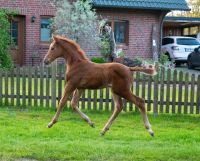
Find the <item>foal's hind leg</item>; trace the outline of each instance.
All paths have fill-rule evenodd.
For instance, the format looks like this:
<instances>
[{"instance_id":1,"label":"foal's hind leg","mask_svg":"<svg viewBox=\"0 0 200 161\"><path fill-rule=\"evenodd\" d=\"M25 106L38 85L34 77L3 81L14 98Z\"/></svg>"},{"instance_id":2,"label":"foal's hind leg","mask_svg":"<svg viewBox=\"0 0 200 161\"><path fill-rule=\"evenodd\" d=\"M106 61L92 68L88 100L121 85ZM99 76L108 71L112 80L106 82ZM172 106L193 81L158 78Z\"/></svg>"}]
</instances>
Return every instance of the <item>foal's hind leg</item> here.
<instances>
[{"instance_id":1,"label":"foal's hind leg","mask_svg":"<svg viewBox=\"0 0 200 161\"><path fill-rule=\"evenodd\" d=\"M129 101L133 102L136 106L138 106L142 115L144 123L145 128L146 128L151 136L154 136L154 133L152 129L151 130L151 126L149 122L145 107L145 103L144 99L141 98L134 95L130 92L128 92L124 98L128 100Z\"/></svg>"},{"instance_id":2,"label":"foal's hind leg","mask_svg":"<svg viewBox=\"0 0 200 161\"><path fill-rule=\"evenodd\" d=\"M107 132L105 131L108 131L111 126L113 122L121 111L122 111L123 107L122 106L122 101L121 97L113 93L113 99L115 104L115 108L114 111L112 115L106 124L101 132L101 135L103 135Z\"/></svg>"},{"instance_id":3,"label":"foal's hind leg","mask_svg":"<svg viewBox=\"0 0 200 161\"><path fill-rule=\"evenodd\" d=\"M82 112L80 110L78 107L78 102L82 92L81 90L76 89L73 94L73 97L71 103L72 108L86 121L88 122L88 123L91 127L95 127L95 125L89 118L89 117Z\"/></svg>"}]
</instances>

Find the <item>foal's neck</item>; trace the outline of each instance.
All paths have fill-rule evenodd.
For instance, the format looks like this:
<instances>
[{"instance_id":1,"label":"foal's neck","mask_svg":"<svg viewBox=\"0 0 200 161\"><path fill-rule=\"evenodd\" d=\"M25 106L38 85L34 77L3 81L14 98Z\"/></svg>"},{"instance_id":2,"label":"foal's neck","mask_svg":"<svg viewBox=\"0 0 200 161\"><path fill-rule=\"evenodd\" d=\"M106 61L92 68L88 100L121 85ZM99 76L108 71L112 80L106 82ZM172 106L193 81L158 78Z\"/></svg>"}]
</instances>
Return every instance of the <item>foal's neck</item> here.
<instances>
[{"instance_id":1,"label":"foal's neck","mask_svg":"<svg viewBox=\"0 0 200 161\"><path fill-rule=\"evenodd\" d=\"M80 55L83 53L80 53L76 50L72 50L69 52L64 54L64 58L67 64L68 69L72 68L70 67L80 62L85 60L85 61L89 60L83 55Z\"/></svg>"}]
</instances>

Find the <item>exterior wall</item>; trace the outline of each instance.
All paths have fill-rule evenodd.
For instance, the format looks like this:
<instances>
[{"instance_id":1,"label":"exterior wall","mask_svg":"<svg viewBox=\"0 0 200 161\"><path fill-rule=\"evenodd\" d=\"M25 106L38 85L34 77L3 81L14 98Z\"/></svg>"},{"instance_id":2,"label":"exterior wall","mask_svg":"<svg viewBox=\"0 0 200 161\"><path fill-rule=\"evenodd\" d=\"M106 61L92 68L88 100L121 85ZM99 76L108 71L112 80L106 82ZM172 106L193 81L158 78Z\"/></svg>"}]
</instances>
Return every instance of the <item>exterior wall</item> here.
<instances>
[{"instance_id":1,"label":"exterior wall","mask_svg":"<svg viewBox=\"0 0 200 161\"><path fill-rule=\"evenodd\" d=\"M33 60L38 63L42 61L43 56L46 52L48 48L48 44L44 44L40 43L40 16L53 16L56 10L52 7L49 0L1 0L0 3L0 8L4 8L11 9L17 11L18 14L21 15L25 16L25 42L24 46L25 50L25 58L24 63L27 65L32 65L32 60L33 56L36 56L36 60ZM33 16L37 17L36 18L34 23L31 22L31 17Z\"/></svg>"},{"instance_id":2,"label":"exterior wall","mask_svg":"<svg viewBox=\"0 0 200 161\"><path fill-rule=\"evenodd\" d=\"M126 52L126 56L132 58L137 57L148 58L152 58L152 29L153 25L156 25L158 30L157 29L158 45L158 51L160 44L160 38L161 16L162 12L160 11L139 10L115 9L98 9L97 11L101 16L110 20L129 20L129 44L127 45L117 46L121 48ZM47 51L49 44L45 44L40 42L40 16L54 16L56 9L51 6L49 0L6 0L0 0L0 8L8 8L13 9L18 11L20 15L24 15L26 23L25 44L25 61L24 61L26 65L32 65L32 59L33 55L38 55L38 58L34 60L36 63L40 63ZM88 56L100 56L100 53L97 47L91 47L85 42L83 46L80 46L84 49ZM33 23L31 23L31 19L32 15L36 17L36 21Z\"/></svg>"},{"instance_id":3,"label":"exterior wall","mask_svg":"<svg viewBox=\"0 0 200 161\"><path fill-rule=\"evenodd\" d=\"M157 11L131 10L124 9L124 10L115 9L109 10L104 10L97 10L99 14L103 17L108 19L108 20L112 19L117 20L125 20L129 21L129 41L128 45L118 45L118 48L122 48L126 52L126 56L130 57L131 58L137 57L144 58L152 58L152 33L153 25L156 25L157 29L157 33L156 33L158 41L157 47L158 45L158 50L159 50L160 42L160 34L161 22L160 17L162 13L161 11Z\"/></svg>"}]
</instances>

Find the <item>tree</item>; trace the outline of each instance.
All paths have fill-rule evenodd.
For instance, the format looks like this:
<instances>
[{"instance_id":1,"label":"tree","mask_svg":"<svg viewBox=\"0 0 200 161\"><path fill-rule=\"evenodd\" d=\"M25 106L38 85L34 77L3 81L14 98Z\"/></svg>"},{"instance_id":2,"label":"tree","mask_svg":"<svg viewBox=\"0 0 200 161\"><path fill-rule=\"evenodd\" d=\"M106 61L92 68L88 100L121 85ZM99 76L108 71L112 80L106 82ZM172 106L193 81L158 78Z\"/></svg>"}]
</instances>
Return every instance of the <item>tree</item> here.
<instances>
[{"instance_id":1,"label":"tree","mask_svg":"<svg viewBox=\"0 0 200 161\"><path fill-rule=\"evenodd\" d=\"M10 53L10 47L12 40L11 42L10 29L9 16L10 12L6 10L2 10L1 8L0 13L0 68L11 68L13 67L13 63Z\"/></svg>"},{"instance_id":2,"label":"tree","mask_svg":"<svg viewBox=\"0 0 200 161\"><path fill-rule=\"evenodd\" d=\"M174 14L172 14L177 16L192 17L200 17L200 0L188 0L188 4L191 9L191 11L187 11L177 12Z\"/></svg>"},{"instance_id":3,"label":"tree","mask_svg":"<svg viewBox=\"0 0 200 161\"><path fill-rule=\"evenodd\" d=\"M63 35L70 38L74 40L80 44L84 43L86 40L87 44L96 45L96 43L98 39L98 34L97 24L100 22L98 21L96 13L94 9L92 9L91 2L90 0L78 0L74 2L70 2L67 0L61 0L59 1L53 0L50 1L54 3L53 4L57 9L55 16L52 21L52 26L55 31L56 34Z\"/></svg>"},{"instance_id":4,"label":"tree","mask_svg":"<svg viewBox=\"0 0 200 161\"><path fill-rule=\"evenodd\" d=\"M188 1L190 8L191 6L191 11L186 13L185 14L189 17L200 17L200 0L189 0L189 3Z\"/></svg>"}]
</instances>

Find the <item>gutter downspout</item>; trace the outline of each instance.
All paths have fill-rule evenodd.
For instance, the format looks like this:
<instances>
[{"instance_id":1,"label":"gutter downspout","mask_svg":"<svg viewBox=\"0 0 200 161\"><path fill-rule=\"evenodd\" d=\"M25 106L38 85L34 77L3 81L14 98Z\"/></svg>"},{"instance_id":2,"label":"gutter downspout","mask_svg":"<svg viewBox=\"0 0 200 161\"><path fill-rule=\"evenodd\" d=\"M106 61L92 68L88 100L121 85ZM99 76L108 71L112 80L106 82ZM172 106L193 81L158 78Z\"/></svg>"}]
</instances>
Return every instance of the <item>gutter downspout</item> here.
<instances>
[{"instance_id":1,"label":"gutter downspout","mask_svg":"<svg viewBox=\"0 0 200 161\"><path fill-rule=\"evenodd\" d=\"M172 11L163 11L159 18L161 23L160 24L160 43L158 51L159 51L159 57L161 53L161 49L163 34L163 25L165 16L170 12Z\"/></svg>"}]
</instances>

